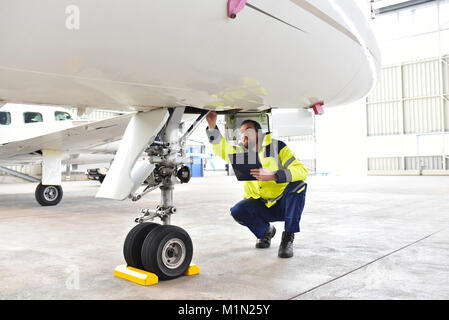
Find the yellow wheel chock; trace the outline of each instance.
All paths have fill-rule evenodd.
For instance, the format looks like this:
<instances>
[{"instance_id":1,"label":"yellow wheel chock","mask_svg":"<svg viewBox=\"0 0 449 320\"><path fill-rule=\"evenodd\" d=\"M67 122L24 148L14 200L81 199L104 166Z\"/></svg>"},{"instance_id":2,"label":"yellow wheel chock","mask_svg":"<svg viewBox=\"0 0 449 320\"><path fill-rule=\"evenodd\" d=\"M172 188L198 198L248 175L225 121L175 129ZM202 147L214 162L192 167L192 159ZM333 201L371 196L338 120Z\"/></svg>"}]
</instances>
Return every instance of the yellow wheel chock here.
<instances>
[{"instance_id":1,"label":"yellow wheel chock","mask_svg":"<svg viewBox=\"0 0 449 320\"><path fill-rule=\"evenodd\" d=\"M153 273L128 266L124 264L116 267L114 271L114 276L142 285L147 286L153 285L159 282L158 276ZM195 275L200 273L200 269L197 265L191 264L188 268L184 275L189 276Z\"/></svg>"}]
</instances>

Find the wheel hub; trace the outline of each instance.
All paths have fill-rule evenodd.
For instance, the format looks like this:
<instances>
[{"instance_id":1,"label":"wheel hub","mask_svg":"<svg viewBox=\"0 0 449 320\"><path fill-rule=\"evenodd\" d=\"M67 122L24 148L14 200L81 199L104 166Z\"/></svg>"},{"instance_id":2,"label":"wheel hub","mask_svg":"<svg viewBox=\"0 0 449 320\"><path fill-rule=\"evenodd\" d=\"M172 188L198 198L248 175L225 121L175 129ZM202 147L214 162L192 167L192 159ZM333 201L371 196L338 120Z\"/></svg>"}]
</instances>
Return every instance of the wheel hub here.
<instances>
[{"instance_id":1,"label":"wheel hub","mask_svg":"<svg viewBox=\"0 0 449 320\"><path fill-rule=\"evenodd\" d=\"M162 261L165 266L170 269L175 269L181 265L184 261L186 256L186 249L185 245L183 241L177 238L168 240L163 248L162 253Z\"/></svg>"},{"instance_id":2,"label":"wheel hub","mask_svg":"<svg viewBox=\"0 0 449 320\"><path fill-rule=\"evenodd\" d=\"M45 200L49 201L53 201L58 197L59 193L56 187L52 186L47 186L44 190L43 195Z\"/></svg>"}]
</instances>

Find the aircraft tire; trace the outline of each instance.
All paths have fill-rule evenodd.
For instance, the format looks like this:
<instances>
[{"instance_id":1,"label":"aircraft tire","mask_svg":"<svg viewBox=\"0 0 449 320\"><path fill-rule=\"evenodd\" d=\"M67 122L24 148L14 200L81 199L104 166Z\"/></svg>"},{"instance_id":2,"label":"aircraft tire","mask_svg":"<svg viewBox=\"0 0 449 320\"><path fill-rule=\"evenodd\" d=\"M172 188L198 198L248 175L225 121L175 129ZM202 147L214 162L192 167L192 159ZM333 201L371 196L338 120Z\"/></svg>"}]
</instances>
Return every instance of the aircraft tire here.
<instances>
[{"instance_id":1,"label":"aircraft tire","mask_svg":"<svg viewBox=\"0 0 449 320\"><path fill-rule=\"evenodd\" d=\"M53 206L58 204L61 200L63 196L63 191L61 186L57 185L43 185L39 183L35 191L35 198L38 203L42 206Z\"/></svg>"},{"instance_id":2,"label":"aircraft tire","mask_svg":"<svg viewBox=\"0 0 449 320\"><path fill-rule=\"evenodd\" d=\"M147 235L154 229L160 225L156 223L149 222L141 223L130 230L125 240L123 250L124 257L127 264L129 266L140 269L144 269L143 268L141 257L141 251L143 243Z\"/></svg>"},{"instance_id":3,"label":"aircraft tire","mask_svg":"<svg viewBox=\"0 0 449 320\"><path fill-rule=\"evenodd\" d=\"M162 225L148 234L144 241L141 254L142 258L142 262L145 270L156 274L160 280L168 280L176 278L184 274L190 265L193 254L193 245L190 237L186 231L179 227L171 225Z\"/></svg>"}]
</instances>

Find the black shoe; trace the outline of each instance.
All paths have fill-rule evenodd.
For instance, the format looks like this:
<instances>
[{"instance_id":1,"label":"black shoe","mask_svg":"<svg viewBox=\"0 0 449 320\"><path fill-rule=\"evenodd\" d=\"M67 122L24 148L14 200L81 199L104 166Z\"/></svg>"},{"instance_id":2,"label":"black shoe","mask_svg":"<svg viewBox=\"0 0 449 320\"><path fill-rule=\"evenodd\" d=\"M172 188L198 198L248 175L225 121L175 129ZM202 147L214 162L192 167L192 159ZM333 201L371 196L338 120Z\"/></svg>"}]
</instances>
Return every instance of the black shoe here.
<instances>
[{"instance_id":1,"label":"black shoe","mask_svg":"<svg viewBox=\"0 0 449 320\"><path fill-rule=\"evenodd\" d=\"M271 240L274 236L276 232L276 230L274 226L270 225L269 226L266 231L262 238L257 240L256 244L256 248L269 248L271 243Z\"/></svg>"},{"instance_id":2,"label":"black shoe","mask_svg":"<svg viewBox=\"0 0 449 320\"><path fill-rule=\"evenodd\" d=\"M282 235L282 238L278 253L278 257L281 258L289 258L293 256L293 249L294 233L289 233L284 231Z\"/></svg>"}]
</instances>

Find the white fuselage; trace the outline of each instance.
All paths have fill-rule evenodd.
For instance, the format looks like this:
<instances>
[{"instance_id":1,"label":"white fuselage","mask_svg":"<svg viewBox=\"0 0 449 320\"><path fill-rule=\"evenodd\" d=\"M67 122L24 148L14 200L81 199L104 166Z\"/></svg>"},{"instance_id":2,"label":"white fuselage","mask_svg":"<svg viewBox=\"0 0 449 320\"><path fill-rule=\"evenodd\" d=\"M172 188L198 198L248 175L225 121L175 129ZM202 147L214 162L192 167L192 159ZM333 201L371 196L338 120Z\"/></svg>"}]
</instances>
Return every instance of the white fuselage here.
<instances>
[{"instance_id":1,"label":"white fuselage","mask_svg":"<svg viewBox=\"0 0 449 320\"><path fill-rule=\"evenodd\" d=\"M33 105L8 104L0 108L0 145L11 142L24 140L63 130L74 126L73 119L67 109L47 106Z\"/></svg>"},{"instance_id":2,"label":"white fuselage","mask_svg":"<svg viewBox=\"0 0 449 320\"><path fill-rule=\"evenodd\" d=\"M89 0L0 0L0 101L58 105L85 106L107 109L126 109L143 110L158 107L190 106L219 110L238 108L247 109L260 109L268 107L291 108L304 108L321 101L330 106L351 102L364 96L374 85L380 65L380 54L375 40L364 15L354 0L248 0L248 5L233 19L228 18L226 8L227 0Z\"/></svg>"}]
</instances>

